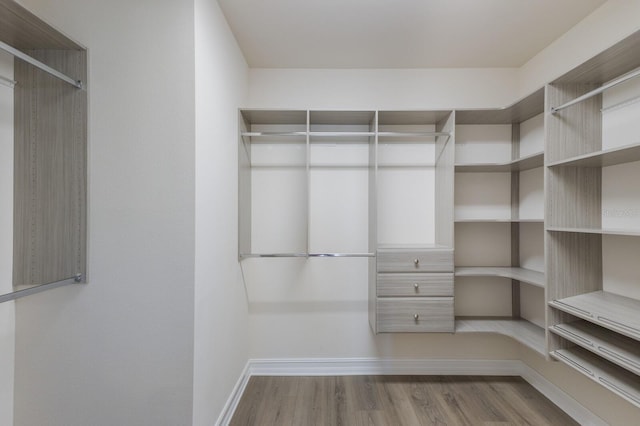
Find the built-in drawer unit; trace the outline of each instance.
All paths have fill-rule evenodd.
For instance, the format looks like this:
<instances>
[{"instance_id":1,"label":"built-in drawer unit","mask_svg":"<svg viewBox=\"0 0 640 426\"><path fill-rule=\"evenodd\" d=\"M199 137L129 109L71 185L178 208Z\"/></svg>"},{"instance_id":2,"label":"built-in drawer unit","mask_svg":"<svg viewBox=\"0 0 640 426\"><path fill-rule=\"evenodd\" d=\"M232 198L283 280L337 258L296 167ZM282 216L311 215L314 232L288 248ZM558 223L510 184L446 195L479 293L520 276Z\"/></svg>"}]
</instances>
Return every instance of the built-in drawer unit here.
<instances>
[{"instance_id":1,"label":"built-in drawer unit","mask_svg":"<svg viewBox=\"0 0 640 426\"><path fill-rule=\"evenodd\" d=\"M377 254L377 272L453 272L454 268L453 263L453 250L448 248L413 248L409 249L393 248L380 248Z\"/></svg>"},{"instance_id":2,"label":"built-in drawer unit","mask_svg":"<svg viewBox=\"0 0 640 426\"><path fill-rule=\"evenodd\" d=\"M376 298L376 332L454 332L454 299L453 250L446 247L409 247L379 248L377 253Z\"/></svg>"},{"instance_id":3,"label":"built-in drawer unit","mask_svg":"<svg viewBox=\"0 0 640 426\"><path fill-rule=\"evenodd\" d=\"M453 296L454 291L453 287L454 277L453 273L379 273L377 277L377 296L382 297L410 297L431 296L442 297Z\"/></svg>"},{"instance_id":4,"label":"built-in drawer unit","mask_svg":"<svg viewBox=\"0 0 640 426\"><path fill-rule=\"evenodd\" d=\"M378 298L377 328L379 332L454 332L453 297L414 297L410 298Z\"/></svg>"}]
</instances>

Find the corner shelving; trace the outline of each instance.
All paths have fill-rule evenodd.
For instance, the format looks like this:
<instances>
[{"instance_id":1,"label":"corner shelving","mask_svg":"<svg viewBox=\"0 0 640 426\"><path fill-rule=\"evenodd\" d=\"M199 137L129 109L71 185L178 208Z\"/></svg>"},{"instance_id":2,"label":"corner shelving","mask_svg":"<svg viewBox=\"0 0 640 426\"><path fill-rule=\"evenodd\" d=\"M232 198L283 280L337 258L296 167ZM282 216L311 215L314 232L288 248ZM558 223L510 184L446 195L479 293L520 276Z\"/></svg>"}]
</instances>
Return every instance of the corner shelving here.
<instances>
[{"instance_id":1,"label":"corner shelving","mask_svg":"<svg viewBox=\"0 0 640 426\"><path fill-rule=\"evenodd\" d=\"M533 350L542 355L546 355L545 334L544 329L524 319L497 317L456 317L456 333L489 333L505 335L512 338Z\"/></svg>"},{"instance_id":2,"label":"corner shelving","mask_svg":"<svg viewBox=\"0 0 640 426\"><path fill-rule=\"evenodd\" d=\"M544 273L517 267L457 267L455 270L455 276L462 277L480 277L484 276L493 277L500 277L513 279L525 283L542 288L545 286L545 280Z\"/></svg>"},{"instance_id":3,"label":"corner shelving","mask_svg":"<svg viewBox=\"0 0 640 426\"><path fill-rule=\"evenodd\" d=\"M521 157L511 161L499 163L477 163L455 164L455 172L511 172L524 171L543 166L544 162L544 154L541 152Z\"/></svg>"}]
</instances>

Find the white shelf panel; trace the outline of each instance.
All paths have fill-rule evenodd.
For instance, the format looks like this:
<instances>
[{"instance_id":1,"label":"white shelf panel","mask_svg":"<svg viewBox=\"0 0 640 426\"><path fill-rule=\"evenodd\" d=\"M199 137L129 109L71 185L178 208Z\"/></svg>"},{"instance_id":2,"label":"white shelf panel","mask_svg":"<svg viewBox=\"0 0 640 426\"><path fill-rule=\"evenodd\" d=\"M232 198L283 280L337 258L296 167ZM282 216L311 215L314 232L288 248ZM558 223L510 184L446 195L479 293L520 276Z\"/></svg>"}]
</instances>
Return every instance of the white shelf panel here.
<instances>
[{"instance_id":1,"label":"white shelf panel","mask_svg":"<svg viewBox=\"0 0 640 426\"><path fill-rule=\"evenodd\" d=\"M455 276L460 277L477 277L482 276L497 277L501 277L513 279L542 288L545 288L545 278L544 273L521 268L509 267L457 267L455 270Z\"/></svg>"},{"instance_id":2,"label":"white shelf panel","mask_svg":"<svg viewBox=\"0 0 640 426\"><path fill-rule=\"evenodd\" d=\"M498 317L456 317L456 333L491 333L504 335L510 337L541 354L546 356L545 334L544 329L530 322L523 319Z\"/></svg>"},{"instance_id":3,"label":"white shelf panel","mask_svg":"<svg viewBox=\"0 0 640 426\"><path fill-rule=\"evenodd\" d=\"M560 232L579 233L594 234L609 235L632 236L640 236L640 230L611 229L585 228L563 227L554 227L547 227L546 230L552 232Z\"/></svg>"},{"instance_id":4,"label":"white shelf panel","mask_svg":"<svg viewBox=\"0 0 640 426\"><path fill-rule=\"evenodd\" d=\"M606 328L634 339L640 341L640 301L611 293L602 291L597 291L552 301L548 302L550 306Z\"/></svg>"},{"instance_id":5,"label":"white shelf panel","mask_svg":"<svg viewBox=\"0 0 640 426\"><path fill-rule=\"evenodd\" d=\"M610 363L584 349L576 346L575 348L552 351L550 354L553 358L564 363L585 375L638 407L640 407L640 378L624 369Z\"/></svg>"},{"instance_id":6,"label":"white shelf panel","mask_svg":"<svg viewBox=\"0 0 640 426\"><path fill-rule=\"evenodd\" d=\"M592 323L582 320L564 324L553 325L549 329L551 332L572 342L614 363L623 368L627 369L635 374L640 375L640 343L634 340L609 331Z\"/></svg>"},{"instance_id":7,"label":"white shelf panel","mask_svg":"<svg viewBox=\"0 0 640 426\"><path fill-rule=\"evenodd\" d=\"M502 163L484 163L462 164L455 164L455 171L463 173L480 172L502 172L523 171L544 166L544 153L537 153L508 162Z\"/></svg>"},{"instance_id":8,"label":"white shelf panel","mask_svg":"<svg viewBox=\"0 0 640 426\"><path fill-rule=\"evenodd\" d=\"M472 219L455 219L455 223L543 223L545 219L488 219L480 218L476 219L470 218Z\"/></svg>"},{"instance_id":9,"label":"white shelf panel","mask_svg":"<svg viewBox=\"0 0 640 426\"><path fill-rule=\"evenodd\" d=\"M568 166L575 167L604 167L632 162L636 161L640 161L640 143L637 143L624 146L577 156L554 162L549 164L548 167Z\"/></svg>"}]
</instances>

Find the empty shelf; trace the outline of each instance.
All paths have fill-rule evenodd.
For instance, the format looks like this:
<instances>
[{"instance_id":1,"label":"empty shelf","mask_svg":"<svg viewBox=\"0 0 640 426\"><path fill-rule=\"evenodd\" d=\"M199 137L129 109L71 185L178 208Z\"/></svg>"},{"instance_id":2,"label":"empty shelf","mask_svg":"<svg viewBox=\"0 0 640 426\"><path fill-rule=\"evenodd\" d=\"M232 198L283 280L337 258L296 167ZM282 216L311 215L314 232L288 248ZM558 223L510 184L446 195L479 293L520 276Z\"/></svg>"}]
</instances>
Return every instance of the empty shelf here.
<instances>
[{"instance_id":1,"label":"empty shelf","mask_svg":"<svg viewBox=\"0 0 640 426\"><path fill-rule=\"evenodd\" d=\"M455 276L462 277L477 277L481 276L498 277L510 278L539 287L545 288L545 278L544 273L527 269L514 267L457 267L455 270Z\"/></svg>"},{"instance_id":2,"label":"empty shelf","mask_svg":"<svg viewBox=\"0 0 640 426\"><path fill-rule=\"evenodd\" d=\"M470 218L468 219L455 219L455 223L543 223L545 219L496 219L474 218Z\"/></svg>"},{"instance_id":3,"label":"empty shelf","mask_svg":"<svg viewBox=\"0 0 640 426\"><path fill-rule=\"evenodd\" d=\"M631 374L626 370L616 366L584 349L579 347L568 349L557 350L550 353L552 357L564 363L585 375L630 402L636 406L640 407L640 379L638 376Z\"/></svg>"},{"instance_id":4,"label":"empty shelf","mask_svg":"<svg viewBox=\"0 0 640 426\"><path fill-rule=\"evenodd\" d=\"M505 335L510 337L541 354L546 356L545 334L544 329L526 320L517 318L493 317L456 317L456 333L491 333Z\"/></svg>"},{"instance_id":5,"label":"empty shelf","mask_svg":"<svg viewBox=\"0 0 640 426\"><path fill-rule=\"evenodd\" d=\"M640 230L622 229L611 229L589 228L562 227L551 226L553 227L547 227L546 230L552 232L560 232L581 233L594 234L609 235L632 236L640 236Z\"/></svg>"},{"instance_id":6,"label":"empty shelf","mask_svg":"<svg viewBox=\"0 0 640 426\"><path fill-rule=\"evenodd\" d=\"M632 338L636 340L640 340L640 301L633 299L602 291L583 294L549 302L550 306L570 314Z\"/></svg>"},{"instance_id":7,"label":"empty shelf","mask_svg":"<svg viewBox=\"0 0 640 426\"><path fill-rule=\"evenodd\" d=\"M551 326L549 330L553 333L570 341L636 374L640 374L640 345L634 340L609 331L592 323L580 319L579 321Z\"/></svg>"},{"instance_id":8,"label":"empty shelf","mask_svg":"<svg viewBox=\"0 0 640 426\"><path fill-rule=\"evenodd\" d=\"M640 144L634 144L591 153L573 157L567 159L554 162L549 164L549 167L563 166L580 167L603 167L622 164L636 161L640 161Z\"/></svg>"},{"instance_id":9,"label":"empty shelf","mask_svg":"<svg viewBox=\"0 0 640 426\"><path fill-rule=\"evenodd\" d=\"M503 163L483 163L461 164L455 164L455 172L500 172L523 171L544 166L544 153L538 153Z\"/></svg>"}]
</instances>

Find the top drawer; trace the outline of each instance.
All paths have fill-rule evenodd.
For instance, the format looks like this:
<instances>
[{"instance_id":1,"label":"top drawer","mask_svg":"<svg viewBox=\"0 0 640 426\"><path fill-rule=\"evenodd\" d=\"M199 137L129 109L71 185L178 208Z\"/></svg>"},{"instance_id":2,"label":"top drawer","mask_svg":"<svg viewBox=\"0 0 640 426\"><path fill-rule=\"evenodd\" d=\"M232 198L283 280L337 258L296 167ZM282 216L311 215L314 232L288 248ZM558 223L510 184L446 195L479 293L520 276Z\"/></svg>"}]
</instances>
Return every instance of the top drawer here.
<instances>
[{"instance_id":1,"label":"top drawer","mask_svg":"<svg viewBox=\"0 0 640 426\"><path fill-rule=\"evenodd\" d=\"M448 248L400 249L378 249L377 256L377 272L453 272L454 268L453 263L453 249Z\"/></svg>"}]
</instances>

